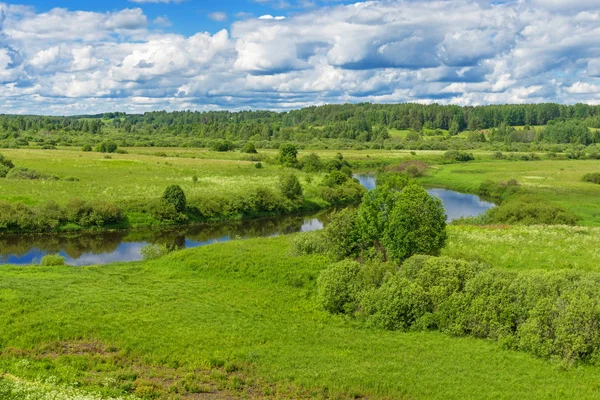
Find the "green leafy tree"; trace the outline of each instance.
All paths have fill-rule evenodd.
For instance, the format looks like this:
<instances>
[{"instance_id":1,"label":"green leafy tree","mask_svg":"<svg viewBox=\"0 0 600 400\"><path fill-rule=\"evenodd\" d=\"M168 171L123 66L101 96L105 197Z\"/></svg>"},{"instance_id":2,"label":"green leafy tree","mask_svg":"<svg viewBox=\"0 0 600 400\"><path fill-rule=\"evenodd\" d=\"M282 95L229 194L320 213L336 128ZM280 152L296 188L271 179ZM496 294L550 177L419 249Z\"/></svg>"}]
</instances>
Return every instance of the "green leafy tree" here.
<instances>
[{"instance_id":1,"label":"green leafy tree","mask_svg":"<svg viewBox=\"0 0 600 400\"><path fill-rule=\"evenodd\" d=\"M288 199L292 200L296 200L301 199L303 194L302 187L299 180L295 174L290 173L281 175L279 183L280 189L283 196Z\"/></svg>"},{"instance_id":2,"label":"green leafy tree","mask_svg":"<svg viewBox=\"0 0 600 400\"><path fill-rule=\"evenodd\" d=\"M389 216L382 238L382 243L390 260L401 262L415 254L438 255L447 240L446 225L446 214L441 200L431 196L419 184L409 184L402 191L396 200Z\"/></svg>"},{"instance_id":3,"label":"green leafy tree","mask_svg":"<svg viewBox=\"0 0 600 400\"><path fill-rule=\"evenodd\" d=\"M256 148L253 142L247 142L244 147L243 150L244 153L252 154L256 154L257 152Z\"/></svg>"},{"instance_id":4,"label":"green leafy tree","mask_svg":"<svg viewBox=\"0 0 600 400\"><path fill-rule=\"evenodd\" d=\"M165 202L173 205L175 209L178 213L183 213L186 209L186 197L184 192L179 185L171 185L166 188L162 198Z\"/></svg>"},{"instance_id":5,"label":"green leafy tree","mask_svg":"<svg viewBox=\"0 0 600 400\"><path fill-rule=\"evenodd\" d=\"M286 143L288 144L284 144L280 147L279 154L279 161L283 166L288 167L297 168L299 165L297 158L297 154L298 152L296 146L292 144Z\"/></svg>"}]
</instances>

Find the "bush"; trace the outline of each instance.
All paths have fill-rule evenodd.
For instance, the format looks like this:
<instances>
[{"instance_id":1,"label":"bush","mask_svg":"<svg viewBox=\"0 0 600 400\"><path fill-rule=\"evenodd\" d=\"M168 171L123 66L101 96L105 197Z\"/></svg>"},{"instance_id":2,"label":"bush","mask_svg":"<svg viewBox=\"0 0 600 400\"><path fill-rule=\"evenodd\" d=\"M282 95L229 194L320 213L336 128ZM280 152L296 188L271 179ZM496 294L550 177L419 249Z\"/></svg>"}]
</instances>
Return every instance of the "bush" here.
<instances>
[{"instance_id":1,"label":"bush","mask_svg":"<svg viewBox=\"0 0 600 400\"><path fill-rule=\"evenodd\" d=\"M517 181L512 179L505 182L501 181L499 182L495 182L491 180L487 180L481 183L478 192L479 196L493 201L500 202L513 195L517 193L519 189L519 185Z\"/></svg>"},{"instance_id":2,"label":"bush","mask_svg":"<svg viewBox=\"0 0 600 400\"><path fill-rule=\"evenodd\" d=\"M303 194L302 187L299 180L296 175L291 173L287 173L280 176L279 181L279 187L282 194L285 198L292 200L298 200L302 198Z\"/></svg>"},{"instance_id":3,"label":"bush","mask_svg":"<svg viewBox=\"0 0 600 400\"><path fill-rule=\"evenodd\" d=\"M358 295L357 278L360 269L360 265L353 261L342 261L331 266L321 272L317 281L317 302L327 311L334 314L341 313L347 313L353 310Z\"/></svg>"},{"instance_id":4,"label":"bush","mask_svg":"<svg viewBox=\"0 0 600 400\"><path fill-rule=\"evenodd\" d=\"M315 232L306 232L295 235L291 249L291 253L298 256L300 255L321 254L326 253L328 248L328 244L326 241L325 236L323 231L319 231Z\"/></svg>"},{"instance_id":5,"label":"bush","mask_svg":"<svg viewBox=\"0 0 600 400\"><path fill-rule=\"evenodd\" d=\"M320 157L316 153L312 153L308 155L303 157L300 161L300 167L303 171L311 173L313 172L317 172L323 169L323 163Z\"/></svg>"},{"instance_id":6,"label":"bush","mask_svg":"<svg viewBox=\"0 0 600 400\"><path fill-rule=\"evenodd\" d=\"M40 266L62 266L66 265L65 258L59 255L50 255L50 254L42 257L40 261Z\"/></svg>"},{"instance_id":7,"label":"bush","mask_svg":"<svg viewBox=\"0 0 600 400\"><path fill-rule=\"evenodd\" d=\"M466 162L474 160L474 157L472 153L463 152L463 151L454 150L450 150L446 152L445 151L444 156L443 156L445 160L453 162Z\"/></svg>"},{"instance_id":8,"label":"bush","mask_svg":"<svg viewBox=\"0 0 600 400\"><path fill-rule=\"evenodd\" d=\"M88 144L84 144L86 145L82 146L82 151L85 152L91 152L92 150L92 146Z\"/></svg>"},{"instance_id":9,"label":"bush","mask_svg":"<svg viewBox=\"0 0 600 400\"><path fill-rule=\"evenodd\" d=\"M164 244L149 244L142 247L141 252L142 257L144 261L150 260L157 259L171 252L171 248Z\"/></svg>"},{"instance_id":10,"label":"bush","mask_svg":"<svg viewBox=\"0 0 600 400\"><path fill-rule=\"evenodd\" d=\"M443 205L440 199L431 196L418 184L409 184L402 191L395 201L385 225L382 239L382 243L390 260L400 262L416 254L437 255L443 247L447 238L446 229L446 216Z\"/></svg>"},{"instance_id":11,"label":"bush","mask_svg":"<svg viewBox=\"0 0 600 400\"><path fill-rule=\"evenodd\" d=\"M0 165L0 178L2 178L6 177L6 176L10 170L10 168L4 165Z\"/></svg>"},{"instance_id":12,"label":"bush","mask_svg":"<svg viewBox=\"0 0 600 400\"><path fill-rule=\"evenodd\" d=\"M488 223L499 223L529 225L545 224L548 225L577 225L578 216L557 205L551 204L542 198L531 195L520 195L509 199L500 206L489 209L486 215Z\"/></svg>"},{"instance_id":13,"label":"bush","mask_svg":"<svg viewBox=\"0 0 600 400\"><path fill-rule=\"evenodd\" d=\"M323 178L322 186L330 187L332 188L343 184L350 179L346 173L345 175L342 171L334 170L325 176L324 180Z\"/></svg>"},{"instance_id":14,"label":"bush","mask_svg":"<svg viewBox=\"0 0 600 400\"><path fill-rule=\"evenodd\" d=\"M118 147L117 144L111 141L103 141L96 146L96 150L97 152L108 153L114 153L116 152Z\"/></svg>"},{"instance_id":15,"label":"bush","mask_svg":"<svg viewBox=\"0 0 600 400\"><path fill-rule=\"evenodd\" d=\"M261 162L258 162L254 164L255 166L255 168L259 169L263 168L263 166Z\"/></svg>"},{"instance_id":16,"label":"bush","mask_svg":"<svg viewBox=\"0 0 600 400\"><path fill-rule=\"evenodd\" d=\"M231 141L227 140L216 140L218 141L213 142L211 146L211 150L219 152L223 152L232 151L235 149L235 146Z\"/></svg>"},{"instance_id":17,"label":"bush","mask_svg":"<svg viewBox=\"0 0 600 400\"><path fill-rule=\"evenodd\" d=\"M9 169L15 168L13 162L5 157L4 155L0 154L0 165L7 167Z\"/></svg>"},{"instance_id":18,"label":"bush","mask_svg":"<svg viewBox=\"0 0 600 400\"><path fill-rule=\"evenodd\" d=\"M186 208L186 197L184 192L179 185L171 185L166 188L164 194L163 192L162 200L167 203L173 205L176 212L181 213L185 212Z\"/></svg>"},{"instance_id":19,"label":"bush","mask_svg":"<svg viewBox=\"0 0 600 400\"><path fill-rule=\"evenodd\" d=\"M58 177L46 175L33 170L21 167L17 167L9 170L7 174L6 173L6 178L10 179L33 180L58 180Z\"/></svg>"},{"instance_id":20,"label":"bush","mask_svg":"<svg viewBox=\"0 0 600 400\"><path fill-rule=\"evenodd\" d=\"M257 152L256 148L253 142L247 142L242 150L242 152L250 154L256 154Z\"/></svg>"},{"instance_id":21,"label":"bush","mask_svg":"<svg viewBox=\"0 0 600 400\"><path fill-rule=\"evenodd\" d=\"M584 175L582 179L584 182L588 182L598 184L600 184L600 173L589 173L585 175Z\"/></svg>"}]
</instances>

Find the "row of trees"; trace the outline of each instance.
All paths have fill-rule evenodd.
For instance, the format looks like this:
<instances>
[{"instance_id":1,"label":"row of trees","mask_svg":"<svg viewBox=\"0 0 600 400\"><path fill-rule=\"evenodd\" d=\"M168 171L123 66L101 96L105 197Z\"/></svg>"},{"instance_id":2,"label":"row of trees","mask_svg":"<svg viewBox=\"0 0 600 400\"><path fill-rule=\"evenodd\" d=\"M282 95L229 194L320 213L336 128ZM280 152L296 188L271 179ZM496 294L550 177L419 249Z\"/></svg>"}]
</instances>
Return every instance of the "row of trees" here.
<instances>
[{"instance_id":1,"label":"row of trees","mask_svg":"<svg viewBox=\"0 0 600 400\"><path fill-rule=\"evenodd\" d=\"M121 112L87 116L59 117L8 115L0 115L0 139L16 139L33 135L42 139L47 135L65 134L69 135L119 133L125 137L136 138L183 136L201 139L216 139L264 141L307 141L315 138L356 140L362 142L382 141L389 138L389 129L411 129L416 132L446 130L453 136L464 130L477 130L498 128L500 137L507 127L543 125L570 120L577 121L584 127L600 127L600 106L580 104L570 106L557 104L499 105L472 107L412 104L411 103L382 105L365 103L311 107L280 113L267 111L215 112L167 112L163 111L129 115ZM532 141L536 139L530 134L523 137L513 137L513 141ZM544 138L554 142L554 133Z\"/></svg>"}]
</instances>

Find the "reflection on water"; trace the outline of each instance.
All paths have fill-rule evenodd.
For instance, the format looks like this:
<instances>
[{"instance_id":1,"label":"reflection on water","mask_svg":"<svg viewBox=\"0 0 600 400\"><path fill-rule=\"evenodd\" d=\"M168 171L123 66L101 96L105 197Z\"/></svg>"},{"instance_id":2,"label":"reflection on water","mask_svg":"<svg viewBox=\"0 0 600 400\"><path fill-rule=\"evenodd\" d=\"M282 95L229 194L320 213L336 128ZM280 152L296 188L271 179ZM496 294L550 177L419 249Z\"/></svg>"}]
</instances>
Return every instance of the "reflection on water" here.
<instances>
[{"instance_id":1,"label":"reflection on water","mask_svg":"<svg viewBox=\"0 0 600 400\"><path fill-rule=\"evenodd\" d=\"M0 264L35 264L46 254L59 254L65 257L68 264L78 266L109 263L119 261L130 261L141 260L141 248L150 243L158 243L181 248L197 247L237 239L276 236L283 234L312 231L322 229L328 218L329 212L322 212L316 215L304 216L289 216L213 224L207 224L175 229L157 230L105 232L96 234L80 233L57 235L0 235Z\"/></svg>"},{"instance_id":2,"label":"reflection on water","mask_svg":"<svg viewBox=\"0 0 600 400\"><path fill-rule=\"evenodd\" d=\"M445 207L448 221L449 222L462 217L477 216L482 214L490 208L494 207L494 204L481 200L478 196L466 194L444 189L428 189L427 192L431 195L441 199Z\"/></svg>"},{"instance_id":3,"label":"reflection on water","mask_svg":"<svg viewBox=\"0 0 600 400\"><path fill-rule=\"evenodd\" d=\"M68 264L81 266L123 261L141 260L141 248L150 243L158 243L179 248L197 247L219 242L224 242L234 239L243 239L274 236L322 229L328 220L329 212L322 212L317 214L301 216L288 216L212 224L208 224L172 229L163 229L139 231L126 231L95 233L79 233L55 235L0 235L0 264L35 264L46 254L59 254L65 257ZM440 198L445 206L449 221L464 216L477 216L494 205L480 200L477 196L464 194L443 189L428 189L429 194ZM371 175L355 175L362 185L370 190L376 187L375 177Z\"/></svg>"}]
</instances>

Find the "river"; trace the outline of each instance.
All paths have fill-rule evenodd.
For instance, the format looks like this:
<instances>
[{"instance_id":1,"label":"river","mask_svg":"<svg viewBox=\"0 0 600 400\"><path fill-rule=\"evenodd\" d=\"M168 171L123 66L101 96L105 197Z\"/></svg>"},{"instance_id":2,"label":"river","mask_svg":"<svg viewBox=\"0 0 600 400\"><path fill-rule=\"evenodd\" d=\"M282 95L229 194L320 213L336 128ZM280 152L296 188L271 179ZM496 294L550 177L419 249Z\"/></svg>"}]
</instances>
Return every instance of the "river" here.
<instances>
[{"instance_id":1,"label":"river","mask_svg":"<svg viewBox=\"0 0 600 400\"><path fill-rule=\"evenodd\" d=\"M315 214L286 216L231 222L205 224L173 229L160 229L137 231L128 231L88 233L23 235L0 235L0 264L28 265L37 263L45 254L59 254L65 257L67 264L79 266L141 260L141 248L150 243L162 243L183 248L195 247L238 239L275 236L292 233L319 230L327 223L330 212L320 212ZM482 214L494 205L480 199L476 196L443 189L432 188L427 191L433 196L439 197L445 206L449 221L465 216L474 216ZM376 186L376 180L372 175L364 174L354 175L366 189L373 190Z\"/></svg>"}]
</instances>

